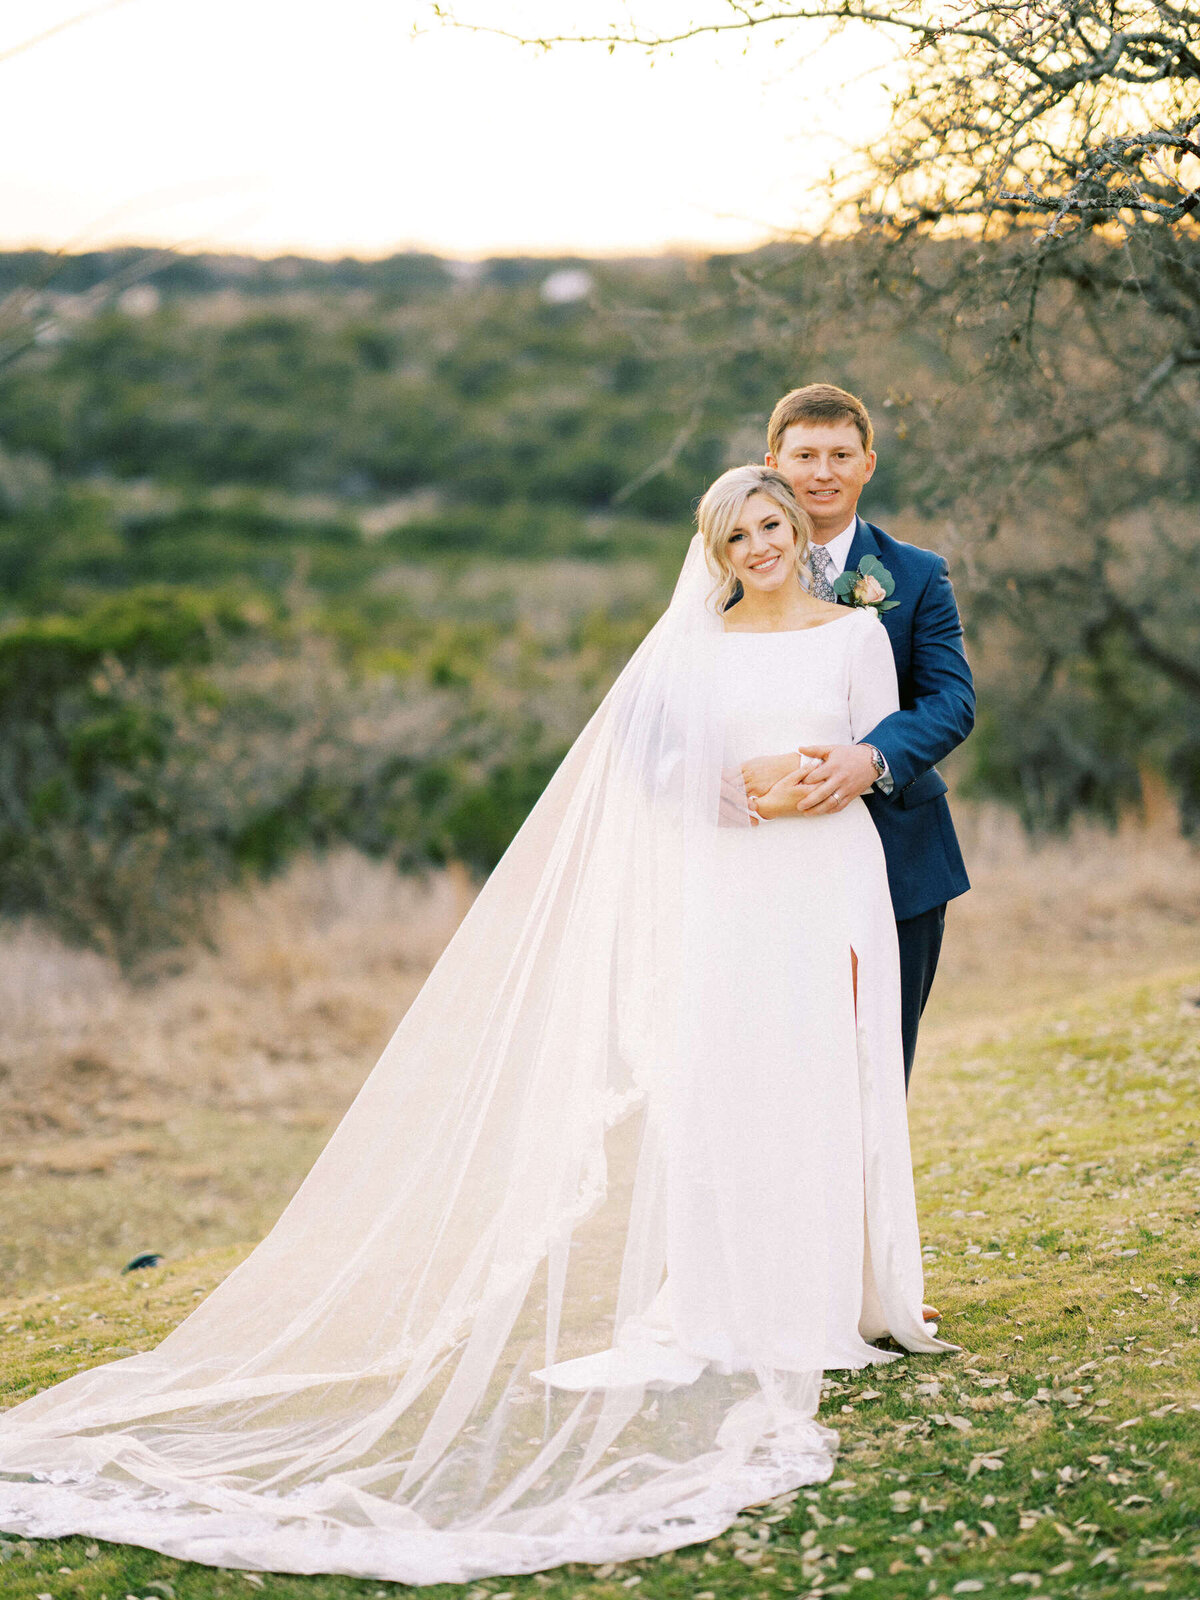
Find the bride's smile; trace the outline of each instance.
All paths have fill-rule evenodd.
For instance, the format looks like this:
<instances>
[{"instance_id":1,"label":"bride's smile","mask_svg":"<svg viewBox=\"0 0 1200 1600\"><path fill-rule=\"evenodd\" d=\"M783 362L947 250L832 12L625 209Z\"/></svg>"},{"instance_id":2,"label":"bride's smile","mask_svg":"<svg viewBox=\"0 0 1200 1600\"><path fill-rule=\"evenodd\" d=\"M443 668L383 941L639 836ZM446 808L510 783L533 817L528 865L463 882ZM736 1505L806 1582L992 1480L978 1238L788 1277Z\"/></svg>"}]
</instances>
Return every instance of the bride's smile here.
<instances>
[{"instance_id":1,"label":"bride's smile","mask_svg":"<svg viewBox=\"0 0 1200 1600\"><path fill-rule=\"evenodd\" d=\"M775 503L765 495L755 493L747 499L737 524L730 535L727 548L730 564L745 589L756 589L765 592L780 588L796 574L796 533Z\"/></svg>"}]
</instances>

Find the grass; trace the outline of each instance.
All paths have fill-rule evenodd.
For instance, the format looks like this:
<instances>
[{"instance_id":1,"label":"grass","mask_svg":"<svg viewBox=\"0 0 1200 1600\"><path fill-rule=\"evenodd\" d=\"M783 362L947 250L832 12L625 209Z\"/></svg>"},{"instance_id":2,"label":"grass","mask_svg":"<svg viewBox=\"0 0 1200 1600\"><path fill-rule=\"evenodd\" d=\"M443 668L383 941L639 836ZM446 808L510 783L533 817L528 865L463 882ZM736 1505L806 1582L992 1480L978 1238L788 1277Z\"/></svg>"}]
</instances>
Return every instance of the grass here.
<instances>
[{"instance_id":1,"label":"grass","mask_svg":"<svg viewBox=\"0 0 1200 1600\"><path fill-rule=\"evenodd\" d=\"M0 932L0 1255L0 1296L115 1273L137 1250L152 1249L172 1258L260 1237L275 1219L351 1099L468 903L469 889L449 874L422 886L400 879L391 868L348 853L300 863L285 877L224 898L217 914L215 948L196 950L153 982L132 983L99 956L70 949L29 925Z\"/></svg>"},{"instance_id":2,"label":"grass","mask_svg":"<svg viewBox=\"0 0 1200 1600\"><path fill-rule=\"evenodd\" d=\"M1066 892L1055 913L1066 976L1050 983L1055 938L1037 923L1040 875L1013 865L979 896L1002 908L1005 893L1033 907L1024 937L1038 983L1019 984L1022 939L1004 945L991 988L971 965L974 933L964 904L960 943L914 1084L911 1118L930 1297L947 1311L942 1330L964 1348L950 1359L909 1358L865 1374L829 1375L824 1415L843 1435L835 1480L745 1514L722 1539L655 1560L419 1591L432 1597L616 1600L635 1591L648 1600L787 1600L794 1596L852 1595L863 1600L927 1600L971 1594L1096 1599L1147 1593L1192 1600L1200 1593L1200 1140L1200 958L1181 906L1147 864L1118 906L1109 856L1104 895L1119 924L1092 954L1100 968L1079 968L1080 919L1097 915L1085 885L1065 872ZM233 1266L243 1247L226 1244L129 1277L94 1277L0 1302L0 1394L8 1404L82 1367L151 1345ZM0 1593L7 1600L237 1599L254 1591L306 1600L395 1593L376 1581L228 1573L83 1538L34 1543L0 1538ZM226 1197L230 1232L285 1175L281 1170L238 1192L227 1174L211 1190ZM48 1191L24 1213L29 1228Z\"/></svg>"},{"instance_id":3,"label":"grass","mask_svg":"<svg viewBox=\"0 0 1200 1600\"><path fill-rule=\"evenodd\" d=\"M1192 1598L1200 1591L1200 1235L1200 1161L1193 1118L1200 1053L1200 972L1050 1009L981 1046L942 1054L913 1116L931 1295L949 1310L945 1329L964 1349L950 1360L915 1359L827 1383L826 1416L844 1435L835 1481L744 1515L725 1538L677 1555L610 1569L576 1569L470 1586L467 1594L613 1600L635 1588L649 1600L851 1594L870 1600L976 1593L1103 1597L1145 1592ZM84 1366L151 1344L230 1269L239 1252L224 1249L130 1278L100 1280L4 1305L1 1387L7 1403ZM377 1595L378 1583L225 1573L82 1539L30 1543L6 1538L0 1584L6 1600L158 1594L164 1600L246 1595L251 1586L281 1596Z\"/></svg>"},{"instance_id":4,"label":"grass","mask_svg":"<svg viewBox=\"0 0 1200 1600\"><path fill-rule=\"evenodd\" d=\"M32 927L0 928L0 1280L0 1298L114 1273L138 1250L153 1249L174 1260L259 1237L274 1220L354 1094L469 900L470 884L446 874L421 886L399 879L388 866L346 852L296 863L284 876L222 899L212 948L190 951L154 982L131 982L98 956L70 949ZM956 810L975 884L973 893L954 903L915 1080L914 1117L921 1117L927 1090L948 1087L942 1057L957 1059L968 1041L985 1041L1061 993L1089 992L1200 962L1194 915L1200 899L1200 856L1170 827L1127 830L1117 838L1085 831L1033 850L1003 812L959 806ZM933 1128L917 1148L939 1149L941 1131Z\"/></svg>"}]
</instances>

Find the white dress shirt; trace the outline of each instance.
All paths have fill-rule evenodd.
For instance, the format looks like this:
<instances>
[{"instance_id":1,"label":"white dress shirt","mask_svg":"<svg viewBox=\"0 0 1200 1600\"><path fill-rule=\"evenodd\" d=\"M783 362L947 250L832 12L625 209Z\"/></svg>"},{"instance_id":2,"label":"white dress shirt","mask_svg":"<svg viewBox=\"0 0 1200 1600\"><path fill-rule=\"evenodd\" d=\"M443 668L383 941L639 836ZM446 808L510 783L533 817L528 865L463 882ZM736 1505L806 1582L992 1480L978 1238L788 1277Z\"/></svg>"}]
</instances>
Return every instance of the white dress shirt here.
<instances>
[{"instance_id":1,"label":"white dress shirt","mask_svg":"<svg viewBox=\"0 0 1200 1600\"><path fill-rule=\"evenodd\" d=\"M827 573L828 581L832 584L834 580L844 572L856 529L857 517L844 530L822 546L830 558Z\"/></svg>"}]
</instances>

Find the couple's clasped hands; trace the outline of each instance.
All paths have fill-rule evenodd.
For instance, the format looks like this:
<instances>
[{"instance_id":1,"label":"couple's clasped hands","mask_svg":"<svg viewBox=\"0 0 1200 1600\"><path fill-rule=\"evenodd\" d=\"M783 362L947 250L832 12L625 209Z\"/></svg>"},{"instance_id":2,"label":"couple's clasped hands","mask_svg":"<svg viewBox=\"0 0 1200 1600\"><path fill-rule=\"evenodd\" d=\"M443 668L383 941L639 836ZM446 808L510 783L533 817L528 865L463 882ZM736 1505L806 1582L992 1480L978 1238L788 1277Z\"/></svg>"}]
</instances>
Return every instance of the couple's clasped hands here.
<instances>
[{"instance_id":1,"label":"couple's clasped hands","mask_svg":"<svg viewBox=\"0 0 1200 1600\"><path fill-rule=\"evenodd\" d=\"M749 804L751 826L757 826L759 821L799 815L830 815L870 789L877 775L872 753L864 746L851 744L801 746L798 751L757 757L723 774L722 809L724 820L744 822L746 808Z\"/></svg>"}]
</instances>

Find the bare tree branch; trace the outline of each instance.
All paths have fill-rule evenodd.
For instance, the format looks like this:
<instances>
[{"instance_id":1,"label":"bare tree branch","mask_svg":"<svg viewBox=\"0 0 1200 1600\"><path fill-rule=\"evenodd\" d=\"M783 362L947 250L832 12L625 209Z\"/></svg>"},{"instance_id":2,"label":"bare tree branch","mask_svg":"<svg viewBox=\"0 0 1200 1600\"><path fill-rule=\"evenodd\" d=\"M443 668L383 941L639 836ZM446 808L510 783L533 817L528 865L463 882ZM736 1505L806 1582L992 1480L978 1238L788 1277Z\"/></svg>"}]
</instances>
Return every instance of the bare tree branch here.
<instances>
[{"instance_id":1,"label":"bare tree branch","mask_svg":"<svg viewBox=\"0 0 1200 1600\"><path fill-rule=\"evenodd\" d=\"M130 3L134 0L105 0L102 4L93 6L15 45L0 50L0 63L13 59L62 33Z\"/></svg>"}]
</instances>

